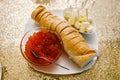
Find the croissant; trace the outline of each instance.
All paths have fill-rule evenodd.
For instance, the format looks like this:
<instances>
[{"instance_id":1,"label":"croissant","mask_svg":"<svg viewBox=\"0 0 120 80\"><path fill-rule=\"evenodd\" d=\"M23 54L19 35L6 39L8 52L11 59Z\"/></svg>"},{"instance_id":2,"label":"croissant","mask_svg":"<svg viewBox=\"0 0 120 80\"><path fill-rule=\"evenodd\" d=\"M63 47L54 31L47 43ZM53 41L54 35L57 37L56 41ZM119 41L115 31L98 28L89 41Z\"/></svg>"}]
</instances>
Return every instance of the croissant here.
<instances>
[{"instance_id":1,"label":"croissant","mask_svg":"<svg viewBox=\"0 0 120 80\"><path fill-rule=\"evenodd\" d=\"M44 6L41 5L39 6L32 12L31 16L33 20L41 26L46 28L48 30L54 33L58 33L57 34L61 39L62 40L65 52L67 53L70 59L78 65L78 66L83 67L83 66L85 63L86 62L96 54L96 51L90 48L87 44L85 40L81 34L75 29L67 23L68 22L62 19L57 16L54 15L48 11L47 10Z\"/></svg>"}]
</instances>

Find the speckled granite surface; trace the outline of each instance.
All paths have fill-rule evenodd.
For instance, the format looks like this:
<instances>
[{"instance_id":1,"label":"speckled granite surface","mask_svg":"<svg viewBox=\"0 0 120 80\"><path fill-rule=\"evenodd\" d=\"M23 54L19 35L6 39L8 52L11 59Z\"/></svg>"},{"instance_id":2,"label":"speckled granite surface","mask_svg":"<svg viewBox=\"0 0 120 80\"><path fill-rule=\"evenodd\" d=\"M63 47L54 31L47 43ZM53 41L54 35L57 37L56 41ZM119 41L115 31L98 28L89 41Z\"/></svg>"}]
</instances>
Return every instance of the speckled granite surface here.
<instances>
[{"instance_id":1,"label":"speckled granite surface","mask_svg":"<svg viewBox=\"0 0 120 80\"><path fill-rule=\"evenodd\" d=\"M35 7L37 5L33 4L30 0L0 0L0 64L2 64L3 68L3 73L2 80L120 80L120 0L96 0L96 3L94 7L93 12L91 12L91 14L95 20L95 21L97 25L97 30L99 38L99 49L102 53L102 55L93 68L83 73L74 75L60 76L49 75L38 72L30 68L23 57L22 56L20 52L19 47L20 40L23 34L25 24L26 24L28 19L29 19L31 12Z\"/></svg>"}]
</instances>

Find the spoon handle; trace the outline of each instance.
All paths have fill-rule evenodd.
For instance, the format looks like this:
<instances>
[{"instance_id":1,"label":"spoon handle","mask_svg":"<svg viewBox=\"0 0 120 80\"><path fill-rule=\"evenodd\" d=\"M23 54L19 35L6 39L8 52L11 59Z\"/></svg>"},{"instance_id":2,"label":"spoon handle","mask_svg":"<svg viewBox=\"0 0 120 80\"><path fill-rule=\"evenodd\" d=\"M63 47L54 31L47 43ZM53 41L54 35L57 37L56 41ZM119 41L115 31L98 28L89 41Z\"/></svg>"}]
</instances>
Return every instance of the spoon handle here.
<instances>
[{"instance_id":1,"label":"spoon handle","mask_svg":"<svg viewBox=\"0 0 120 80\"><path fill-rule=\"evenodd\" d=\"M56 65L67 70L71 70L57 63L53 63Z\"/></svg>"}]
</instances>

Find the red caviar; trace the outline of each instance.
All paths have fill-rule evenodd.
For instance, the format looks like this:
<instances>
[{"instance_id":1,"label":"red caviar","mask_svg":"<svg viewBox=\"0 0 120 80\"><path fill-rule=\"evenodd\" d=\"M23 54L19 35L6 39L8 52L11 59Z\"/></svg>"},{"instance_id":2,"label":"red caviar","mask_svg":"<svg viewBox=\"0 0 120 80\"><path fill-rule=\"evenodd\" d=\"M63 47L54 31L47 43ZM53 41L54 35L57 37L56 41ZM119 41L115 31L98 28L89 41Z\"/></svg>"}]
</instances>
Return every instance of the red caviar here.
<instances>
[{"instance_id":1,"label":"red caviar","mask_svg":"<svg viewBox=\"0 0 120 80\"><path fill-rule=\"evenodd\" d=\"M29 37L25 47L25 54L26 56L29 60L31 62L38 65L47 65L51 63L52 62L56 61L62 52L61 45L60 46L60 41L57 36L53 33L47 32L36 32L31 36ZM31 49L35 51L33 52L35 52L37 56L42 57L44 57L48 59L49 61L46 60L41 58L37 58L31 53Z\"/></svg>"}]
</instances>

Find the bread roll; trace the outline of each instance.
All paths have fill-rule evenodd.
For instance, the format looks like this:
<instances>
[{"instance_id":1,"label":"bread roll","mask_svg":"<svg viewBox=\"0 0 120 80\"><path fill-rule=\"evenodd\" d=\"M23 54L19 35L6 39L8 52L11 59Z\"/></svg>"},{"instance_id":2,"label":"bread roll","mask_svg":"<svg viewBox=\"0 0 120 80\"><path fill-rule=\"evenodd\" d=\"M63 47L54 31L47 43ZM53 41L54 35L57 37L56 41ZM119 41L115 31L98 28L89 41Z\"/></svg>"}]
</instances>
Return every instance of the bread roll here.
<instances>
[{"instance_id":1,"label":"bread roll","mask_svg":"<svg viewBox=\"0 0 120 80\"><path fill-rule=\"evenodd\" d=\"M64 20L63 20L56 16L51 13L44 8L46 7L39 6L41 7L37 7L32 13L32 19L34 19L36 23L37 22L40 26L44 27L50 31L54 33L58 32L57 33L58 37L60 37L62 41L65 52L67 53L71 60L77 64L81 67L83 67L86 62L96 54L95 50L91 49L87 44L85 40L82 36L76 29L71 26Z\"/></svg>"}]
</instances>

